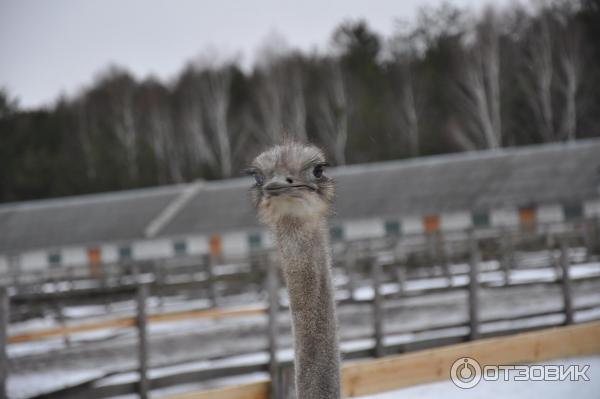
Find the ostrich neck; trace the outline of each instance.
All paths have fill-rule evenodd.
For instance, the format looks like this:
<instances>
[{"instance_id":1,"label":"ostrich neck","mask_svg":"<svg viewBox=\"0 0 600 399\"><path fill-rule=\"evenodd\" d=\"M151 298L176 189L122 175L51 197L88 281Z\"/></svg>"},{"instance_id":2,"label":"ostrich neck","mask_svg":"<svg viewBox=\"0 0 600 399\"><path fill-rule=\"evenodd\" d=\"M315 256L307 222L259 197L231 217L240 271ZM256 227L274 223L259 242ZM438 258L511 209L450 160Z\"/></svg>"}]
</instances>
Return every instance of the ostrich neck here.
<instances>
[{"instance_id":1,"label":"ostrich neck","mask_svg":"<svg viewBox=\"0 0 600 399\"><path fill-rule=\"evenodd\" d=\"M339 355L334 297L331 274L331 263L328 245L328 231L325 223L313 224L296 223L289 221L277 225L276 231L285 279L288 288L293 327L295 359L296 390L298 399L336 399L340 397Z\"/></svg>"}]
</instances>

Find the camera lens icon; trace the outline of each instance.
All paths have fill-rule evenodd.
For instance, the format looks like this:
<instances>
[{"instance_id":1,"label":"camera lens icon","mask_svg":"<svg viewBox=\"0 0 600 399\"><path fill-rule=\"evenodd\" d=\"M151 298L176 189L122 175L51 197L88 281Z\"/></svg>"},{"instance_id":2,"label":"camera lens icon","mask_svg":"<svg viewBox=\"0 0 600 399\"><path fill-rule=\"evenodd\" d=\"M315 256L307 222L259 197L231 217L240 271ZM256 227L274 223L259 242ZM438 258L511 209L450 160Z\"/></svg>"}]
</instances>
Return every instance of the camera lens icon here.
<instances>
[{"instance_id":1,"label":"camera lens icon","mask_svg":"<svg viewBox=\"0 0 600 399\"><path fill-rule=\"evenodd\" d=\"M480 365L474 358L464 357L456 360L452 365L450 372L450 376L453 383L460 388L465 389L473 388L475 386L479 383L482 377L482 370Z\"/></svg>"}]
</instances>

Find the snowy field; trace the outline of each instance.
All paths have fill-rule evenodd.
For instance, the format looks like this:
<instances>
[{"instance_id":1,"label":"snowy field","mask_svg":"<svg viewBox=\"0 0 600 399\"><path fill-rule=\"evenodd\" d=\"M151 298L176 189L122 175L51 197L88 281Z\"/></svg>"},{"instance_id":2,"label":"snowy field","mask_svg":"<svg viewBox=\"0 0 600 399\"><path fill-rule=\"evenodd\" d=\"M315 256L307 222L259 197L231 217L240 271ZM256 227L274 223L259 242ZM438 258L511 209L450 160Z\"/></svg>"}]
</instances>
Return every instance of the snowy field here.
<instances>
[{"instance_id":1,"label":"snowy field","mask_svg":"<svg viewBox=\"0 0 600 399\"><path fill-rule=\"evenodd\" d=\"M69 346L60 338L9 345L10 370L8 384L10 398L21 399L85 381L98 379L99 385L136 381L137 343L136 329L125 328L72 334ZM264 363L267 359L266 316L259 315L228 319L198 319L149 325L150 378L224 366ZM385 344L390 345L431 338L459 336L467 333L466 327L443 327L467 322L467 293L464 289L433 293L423 296L409 296L387 299L385 305ZM562 297L559 285L533 285L501 288L482 288L480 297L482 332L498 331L514 328L550 326L562 323ZM600 319L600 279L583 280L587 278L600 276L600 263L581 263L572 265L574 307L588 307L575 313L575 322ZM342 348L347 351L372 347L372 306L367 303L341 306L339 313ZM105 306L70 307L64 310L72 324L134 315L135 303L131 300L111 305L111 314L107 316ZM424 288L463 287L468 285L467 266L463 264L452 265L451 281L444 277L413 278L403 287L406 293L417 293ZM512 270L510 282L553 281L557 277L555 268L535 265L535 269ZM263 372L247 376L205 382L185 387L175 387L155 393L157 397L164 394L227 385L234 381L245 381L268 378ZM279 314L280 359L291 358L292 341L287 310ZM164 301L162 311L175 311L205 308L208 304L206 300L174 297ZM10 329L11 336L57 325L54 319L49 317L15 324ZM481 263L481 282L501 285L504 279L495 261ZM539 312L555 312L555 314L513 321L484 322L491 319L516 317ZM355 292L355 297L366 300L373 297L373 289L364 282ZM338 298L348 297L344 276L337 276ZM382 286L383 293L394 294L400 289L397 283L387 283ZM246 305L261 305L260 298L240 298L231 301L242 301ZM153 298L149 301L150 312L159 311L158 301ZM540 256L532 256L528 261L533 265ZM451 391L436 396L452 397ZM413 332L433 328L437 331Z\"/></svg>"},{"instance_id":2,"label":"snowy field","mask_svg":"<svg viewBox=\"0 0 600 399\"><path fill-rule=\"evenodd\" d=\"M590 365L587 375L590 381L504 381L504 375L500 376L499 381L487 381L483 380L475 387L468 389L460 389L450 381L444 381L428 384L420 385L379 394L361 397L361 399L435 399L439 398L452 399L502 399L506 398L519 399L541 398L546 399L562 399L566 398L581 399L600 399L600 356L580 357L556 360L538 364L563 365Z\"/></svg>"}]
</instances>

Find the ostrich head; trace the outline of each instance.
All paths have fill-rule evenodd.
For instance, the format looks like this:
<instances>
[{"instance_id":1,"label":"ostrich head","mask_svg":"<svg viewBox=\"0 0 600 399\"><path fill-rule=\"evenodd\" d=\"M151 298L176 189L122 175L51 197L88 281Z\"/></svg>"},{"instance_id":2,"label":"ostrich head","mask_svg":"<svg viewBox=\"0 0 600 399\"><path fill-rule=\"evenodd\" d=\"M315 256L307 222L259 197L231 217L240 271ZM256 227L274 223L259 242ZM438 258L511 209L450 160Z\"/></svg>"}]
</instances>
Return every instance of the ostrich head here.
<instances>
[{"instance_id":1,"label":"ostrich head","mask_svg":"<svg viewBox=\"0 0 600 399\"><path fill-rule=\"evenodd\" d=\"M325 175L324 169L328 165L322 151L315 146L292 142L272 147L256 157L247 172L255 178L255 183L252 190L254 202L258 210L260 219L265 223L272 226L283 220L293 220L299 222L316 222L327 216L334 196L334 188L333 181Z\"/></svg>"}]
</instances>

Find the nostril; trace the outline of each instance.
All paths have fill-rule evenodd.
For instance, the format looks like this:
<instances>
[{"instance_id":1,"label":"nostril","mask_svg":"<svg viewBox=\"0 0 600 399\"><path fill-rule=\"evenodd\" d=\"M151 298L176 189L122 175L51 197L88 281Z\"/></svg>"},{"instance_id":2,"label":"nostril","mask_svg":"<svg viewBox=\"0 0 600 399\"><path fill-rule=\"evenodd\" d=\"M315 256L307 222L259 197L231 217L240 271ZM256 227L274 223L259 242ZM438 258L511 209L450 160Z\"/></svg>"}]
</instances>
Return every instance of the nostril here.
<instances>
[{"instance_id":1,"label":"nostril","mask_svg":"<svg viewBox=\"0 0 600 399\"><path fill-rule=\"evenodd\" d=\"M287 183L291 184L293 183L293 179L289 177L287 178L286 179Z\"/></svg>"}]
</instances>

